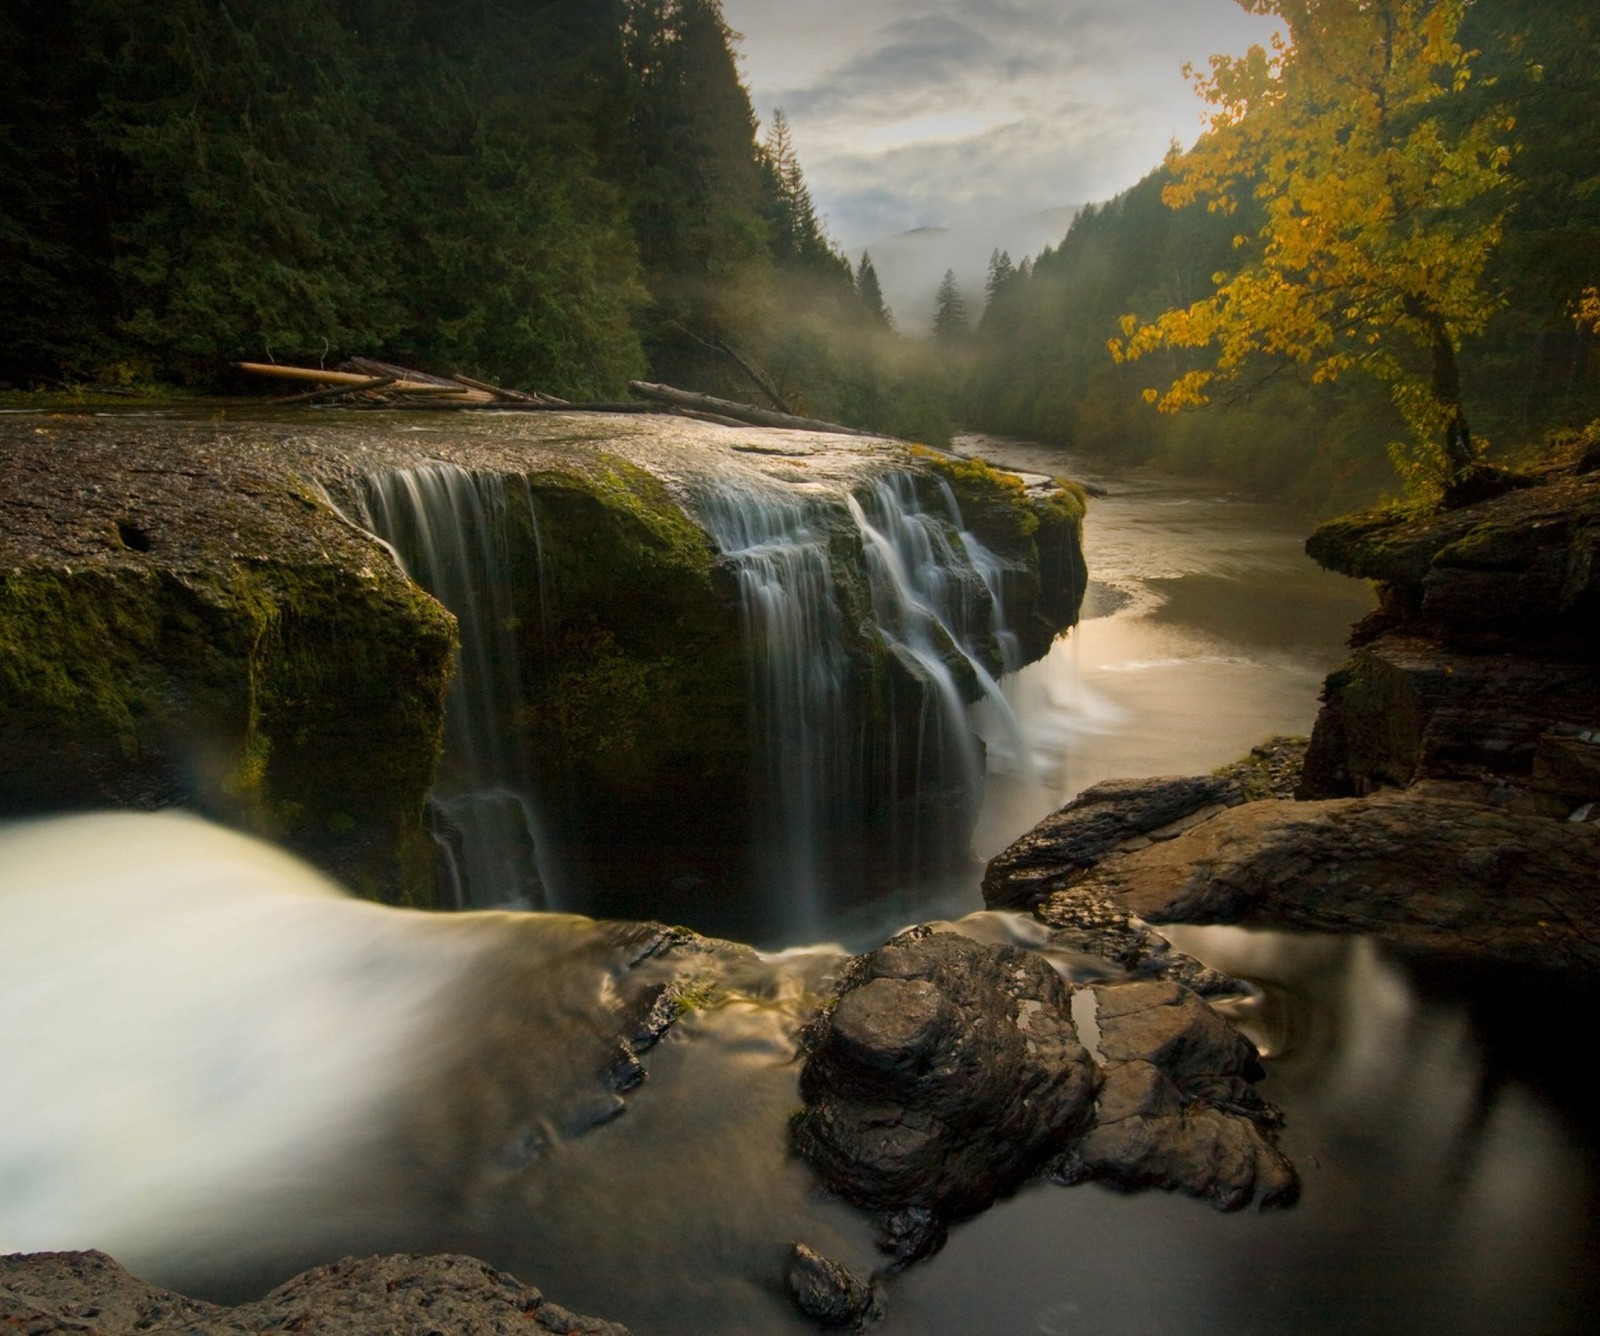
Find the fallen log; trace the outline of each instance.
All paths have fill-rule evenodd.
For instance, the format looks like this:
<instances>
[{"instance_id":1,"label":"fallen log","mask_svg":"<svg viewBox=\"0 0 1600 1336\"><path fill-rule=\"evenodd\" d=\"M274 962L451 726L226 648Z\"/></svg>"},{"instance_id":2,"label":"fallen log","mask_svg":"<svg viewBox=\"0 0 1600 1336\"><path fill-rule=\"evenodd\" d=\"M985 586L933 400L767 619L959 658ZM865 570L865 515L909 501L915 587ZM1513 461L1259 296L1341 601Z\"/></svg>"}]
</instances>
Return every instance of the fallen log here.
<instances>
[{"instance_id":1,"label":"fallen log","mask_svg":"<svg viewBox=\"0 0 1600 1336\"><path fill-rule=\"evenodd\" d=\"M753 405L724 400L716 397L640 381L629 381L629 389L644 398L676 407L714 414L746 424L796 430L874 437L878 434L820 420L767 410Z\"/></svg>"},{"instance_id":2,"label":"fallen log","mask_svg":"<svg viewBox=\"0 0 1600 1336\"><path fill-rule=\"evenodd\" d=\"M249 373L281 379L311 382L323 385L349 387L353 390L372 388L372 381L382 378L390 382L385 388L394 393L454 394L464 403L491 402L491 396L402 368L379 363L365 363L363 370L345 371L298 367L272 363L239 362L235 365Z\"/></svg>"},{"instance_id":3,"label":"fallen log","mask_svg":"<svg viewBox=\"0 0 1600 1336\"><path fill-rule=\"evenodd\" d=\"M397 378L393 376L378 376L353 384L323 385L303 393L286 396L268 401L271 406L281 406L320 401L324 402L368 391L380 390L394 384Z\"/></svg>"}]
</instances>

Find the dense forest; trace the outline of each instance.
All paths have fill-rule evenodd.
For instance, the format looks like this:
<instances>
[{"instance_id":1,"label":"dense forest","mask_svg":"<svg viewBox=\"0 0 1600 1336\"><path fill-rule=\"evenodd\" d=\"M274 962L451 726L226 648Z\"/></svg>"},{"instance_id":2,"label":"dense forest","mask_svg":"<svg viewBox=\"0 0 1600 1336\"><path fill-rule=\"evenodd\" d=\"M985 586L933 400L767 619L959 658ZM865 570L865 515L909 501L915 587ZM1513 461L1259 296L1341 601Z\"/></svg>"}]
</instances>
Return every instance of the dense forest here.
<instances>
[{"instance_id":1,"label":"dense forest","mask_svg":"<svg viewBox=\"0 0 1600 1336\"><path fill-rule=\"evenodd\" d=\"M1004 254L991 263L988 301L962 356L961 417L973 425L1054 442L1125 461L1159 461L1191 471L1215 473L1315 504L1353 501L1395 484L1382 446L1405 430L1384 386L1359 376L1314 385L1292 365L1272 367L1207 408L1163 417L1142 402L1141 391L1197 363L1177 350L1160 363L1116 364L1106 351L1124 313L1145 320L1209 294L1215 275L1237 264L1234 238L1257 227L1260 217L1225 216L1198 202L1176 211L1161 201L1173 169L1166 165L1108 204L1082 209L1060 246L1014 268ZM1514 145L1506 191L1484 207L1505 208L1504 238L1484 277L1496 309L1482 333L1462 341L1462 396L1477 433L1502 460L1537 447L1549 431L1580 428L1600 415L1600 343L1593 322L1576 319L1582 294L1600 281L1600 125L1592 110L1600 93L1600 15L1584 0L1497 0L1468 7L1461 32L1474 76L1446 113L1462 123L1494 104L1514 119Z\"/></svg>"},{"instance_id":2,"label":"dense forest","mask_svg":"<svg viewBox=\"0 0 1600 1336\"><path fill-rule=\"evenodd\" d=\"M259 7L208 0L25 0L0 12L0 329L0 380L17 387L146 381L215 388L240 357L326 364L359 353L586 399L612 395L641 373L750 399L769 389L794 409L916 435L940 434L926 395L911 389L922 350L886 330L880 300L860 301L851 267L824 236L782 118L759 136L718 0L288 0Z\"/></svg>"},{"instance_id":3,"label":"dense forest","mask_svg":"<svg viewBox=\"0 0 1600 1336\"><path fill-rule=\"evenodd\" d=\"M1140 392L1185 369L1185 353L1118 366L1106 350L1125 314L1144 320L1203 296L1232 261L1241 219L1162 202L1170 164L1103 206L1084 208L1060 245L1017 265L997 251L982 302L945 280L933 329L894 330L868 257L851 266L821 226L783 116L758 127L718 0L288 0L260 7L201 0L23 0L0 13L0 389L143 383L224 388L237 358L332 364L357 353L584 399L613 397L639 375L925 440L947 440L951 423L1222 475L1314 503L1357 498L1393 482L1382 446L1403 430L1385 389L1357 376L1317 385L1293 372L1260 376L1205 411L1158 417ZM1470 6L1461 33L1474 77L1448 114L1468 119L1492 104L1514 115L1516 143L1506 190L1504 238L1485 277L1498 309L1461 349L1463 396L1477 433L1499 457L1600 415L1600 341L1574 305L1600 282L1600 21L1585 0L1500 0Z\"/></svg>"}]
</instances>

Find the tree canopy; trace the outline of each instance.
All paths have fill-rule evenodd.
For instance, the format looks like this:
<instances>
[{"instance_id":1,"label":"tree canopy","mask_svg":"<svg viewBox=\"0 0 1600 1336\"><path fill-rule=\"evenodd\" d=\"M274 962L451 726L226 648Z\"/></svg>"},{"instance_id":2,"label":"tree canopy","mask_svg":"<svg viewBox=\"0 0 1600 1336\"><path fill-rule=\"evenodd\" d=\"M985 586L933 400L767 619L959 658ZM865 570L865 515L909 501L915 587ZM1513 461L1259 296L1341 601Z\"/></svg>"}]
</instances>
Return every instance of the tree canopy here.
<instances>
[{"instance_id":1,"label":"tree canopy","mask_svg":"<svg viewBox=\"0 0 1600 1336\"><path fill-rule=\"evenodd\" d=\"M1502 236L1512 155L1512 117L1494 104L1464 116L1457 105L1471 82L1470 54L1457 39L1468 0L1377 0L1359 5L1310 0L1237 0L1248 11L1278 17L1288 34L1239 58L1214 57L1209 74L1194 75L1197 89L1211 107L1207 132L1193 149L1173 156L1163 198L1172 208L1203 201L1209 211L1231 217L1248 198L1260 208L1253 226L1233 237L1241 262L1214 275L1215 291L1147 322L1127 314L1110 346L1115 358L1133 360L1161 349L1214 350L1209 361L1183 366L1165 389L1147 389L1146 398L1168 412L1209 402L1220 382L1267 373L1283 363L1302 368L1313 384L1333 381L1357 367L1387 384L1407 425L1450 476L1472 461L1457 362L1459 340L1483 329L1497 303L1482 279Z\"/></svg>"}]
</instances>

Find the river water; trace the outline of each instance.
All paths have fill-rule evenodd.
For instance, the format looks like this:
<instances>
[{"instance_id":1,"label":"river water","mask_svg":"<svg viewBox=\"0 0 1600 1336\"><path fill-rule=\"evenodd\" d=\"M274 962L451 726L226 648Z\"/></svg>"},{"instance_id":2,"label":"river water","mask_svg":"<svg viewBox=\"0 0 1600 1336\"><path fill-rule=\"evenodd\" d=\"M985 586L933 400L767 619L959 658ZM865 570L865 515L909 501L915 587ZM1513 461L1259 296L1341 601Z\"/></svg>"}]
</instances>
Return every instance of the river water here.
<instances>
[{"instance_id":1,"label":"river water","mask_svg":"<svg viewBox=\"0 0 1600 1336\"><path fill-rule=\"evenodd\" d=\"M185 818L79 817L73 821L172 825L24 827L0 835L7 932L1 939L0 1249L104 1246L151 1280L226 1299L252 1295L303 1266L358 1251L469 1251L538 1285L557 1303L627 1322L636 1333L805 1333L777 1282L788 1241L799 1238L865 1272L875 1264L866 1222L812 1192L805 1168L785 1155L784 1123L797 1098L788 1040L805 994L843 960L836 948L794 948L758 962L719 1006L689 1015L648 1058L649 1078L609 1122L572 1103L624 950L582 919L511 914L421 915L348 902L235 835L191 834ZM1399 956L1377 941L1189 928L1178 945L1259 985L1233 1016L1267 1055L1264 1093L1287 1111L1283 1146L1304 1177L1303 1201L1289 1212L1222 1216L1189 1199L1038 1185L954 1230L945 1251L888 1282L888 1336L1010 1333L1578 1333L1595 1329L1597 1120L1576 1070L1595 1002L1570 986ZM1299 553L1307 519L1207 487L1154 477L1098 478L1035 446L966 437L959 447L1026 470L1072 473L1105 488L1086 526L1092 584L1084 622L1043 660L1002 683L1015 727L996 705L981 720L992 770L974 853L984 858L1087 784L1112 775L1198 772L1235 759L1265 735L1309 729L1318 687L1371 593L1317 569ZM977 909L975 870L961 886L914 887L822 930L857 950L912 919Z\"/></svg>"}]
</instances>

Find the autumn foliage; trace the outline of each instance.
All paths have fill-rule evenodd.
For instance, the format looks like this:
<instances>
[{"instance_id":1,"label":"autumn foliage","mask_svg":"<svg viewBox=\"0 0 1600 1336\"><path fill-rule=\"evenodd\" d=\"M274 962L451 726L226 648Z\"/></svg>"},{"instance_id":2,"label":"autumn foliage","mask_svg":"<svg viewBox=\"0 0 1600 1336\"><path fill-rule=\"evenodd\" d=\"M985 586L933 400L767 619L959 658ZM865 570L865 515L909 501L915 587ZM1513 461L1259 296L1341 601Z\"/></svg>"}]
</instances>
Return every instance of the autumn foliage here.
<instances>
[{"instance_id":1,"label":"autumn foliage","mask_svg":"<svg viewBox=\"0 0 1600 1336\"><path fill-rule=\"evenodd\" d=\"M1513 150L1511 117L1496 106L1465 117L1458 106L1472 78L1471 55L1456 39L1467 0L1377 0L1362 4L1307 0L1237 0L1250 12L1275 16L1284 27L1269 50L1254 46L1244 57L1213 57L1209 74L1189 72L1210 109L1205 136L1188 153L1175 153L1163 199L1174 208L1201 201L1213 212L1231 216L1253 195L1260 225L1233 238L1240 265L1213 277L1214 293L1146 323L1127 315L1110 349L1119 362L1164 350L1207 350L1204 360L1186 357L1167 386L1145 390L1146 399L1168 412L1209 402L1223 382L1246 382L1294 366L1313 383L1330 382L1357 368L1385 383L1421 450L1445 478L1457 473L1473 459L1461 401L1457 354L1461 336L1481 331L1496 304L1482 277L1501 239Z\"/></svg>"}]
</instances>

